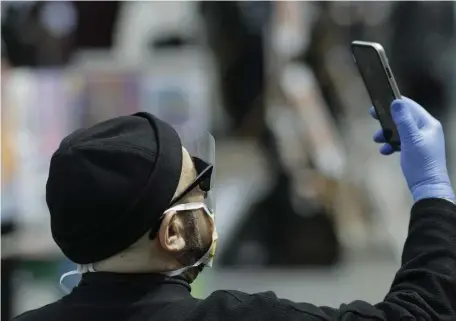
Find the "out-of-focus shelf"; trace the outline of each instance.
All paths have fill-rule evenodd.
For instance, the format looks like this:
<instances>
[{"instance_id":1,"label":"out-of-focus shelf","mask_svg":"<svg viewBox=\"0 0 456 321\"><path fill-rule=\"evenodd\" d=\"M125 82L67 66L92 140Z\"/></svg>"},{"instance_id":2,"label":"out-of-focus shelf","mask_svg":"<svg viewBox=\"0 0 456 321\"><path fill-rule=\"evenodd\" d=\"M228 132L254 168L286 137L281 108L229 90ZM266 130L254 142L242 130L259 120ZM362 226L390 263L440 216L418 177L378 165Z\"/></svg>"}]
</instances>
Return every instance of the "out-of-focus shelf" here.
<instances>
[{"instance_id":1,"label":"out-of-focus shelf","mask_svg":"<svg viewBox=\"0 0 456 321\"><path fill-rule=\"evenodd\" d=\"M62 258L63 254L59 249L52 238L50 228L45 226L40 225L38 228L34 226L25 226L21 227L12 235L4 237L2 235L2 257L11 257L9 256L19 257L26 260L51 261Z\"/></svg>"}]
</instances>

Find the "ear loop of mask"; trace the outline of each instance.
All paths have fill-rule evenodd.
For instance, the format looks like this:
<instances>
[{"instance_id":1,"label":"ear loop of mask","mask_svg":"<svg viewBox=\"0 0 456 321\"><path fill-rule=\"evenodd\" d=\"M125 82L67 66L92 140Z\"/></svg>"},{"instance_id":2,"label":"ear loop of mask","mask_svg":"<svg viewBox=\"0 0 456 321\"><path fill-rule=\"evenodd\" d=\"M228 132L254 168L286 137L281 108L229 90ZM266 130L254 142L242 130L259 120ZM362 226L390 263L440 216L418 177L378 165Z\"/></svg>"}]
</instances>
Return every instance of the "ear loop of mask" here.
<instances>
[{"instance_id":1,"label":"ear loop of mask","mask_svg":"<svg viewBox=\"0 0 456 321\"><path fill-rule=\"evenodd\" d=\"M64 281L65 278L72 275L82 274L90 272L97 272L94 268L92 263L84 265L77 265L77 269L64 273L60 278L59 284L62 290L67 294L71 292L71 291L72 290L65 286Z\"/></svg>"},{"instance_id":2,"label":"ear loop of mask","mask_svg":"<svg viewBox=\"0 0 456 321\"><path fill-rule=\"evenodd\" d=\"M192 210L203 209L206 215L208 215L211 220L213 224L212 242L210 247L206 253L192 265L188 266L172 271L161 272L161 274L171 277L179 275L191 268L196 267L203 264L211 268L215 254L216 246L218 235L215 223L214 216L207 207L205 203L185 203L173 207L167 210L164 214L173 211L179 212L180 211L187 211Z\"/></svg>"}]
</instances>

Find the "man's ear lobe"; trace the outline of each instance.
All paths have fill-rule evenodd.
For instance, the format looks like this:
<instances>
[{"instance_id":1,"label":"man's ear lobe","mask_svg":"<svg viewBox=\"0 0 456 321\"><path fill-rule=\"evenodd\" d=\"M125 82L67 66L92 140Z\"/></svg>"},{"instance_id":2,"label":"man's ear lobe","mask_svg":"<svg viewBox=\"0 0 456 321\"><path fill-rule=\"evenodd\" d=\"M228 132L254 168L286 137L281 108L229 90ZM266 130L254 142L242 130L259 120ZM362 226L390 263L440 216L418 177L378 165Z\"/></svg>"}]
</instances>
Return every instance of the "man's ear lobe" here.
<instances>
[{"instance_id":1,"label":"man's ear lobe","mask_svg":"<svg viewBox=\"0 0 456 321\"><path fill-rule=\"evenodd\" d=\"M179 219L174 211L166 213L163 219L158 233L159 237L160 244L163 249L168 252L179 252L184 250L186 245L184 235L184 227L182 223Z\"/></svg>"}]
</instances>

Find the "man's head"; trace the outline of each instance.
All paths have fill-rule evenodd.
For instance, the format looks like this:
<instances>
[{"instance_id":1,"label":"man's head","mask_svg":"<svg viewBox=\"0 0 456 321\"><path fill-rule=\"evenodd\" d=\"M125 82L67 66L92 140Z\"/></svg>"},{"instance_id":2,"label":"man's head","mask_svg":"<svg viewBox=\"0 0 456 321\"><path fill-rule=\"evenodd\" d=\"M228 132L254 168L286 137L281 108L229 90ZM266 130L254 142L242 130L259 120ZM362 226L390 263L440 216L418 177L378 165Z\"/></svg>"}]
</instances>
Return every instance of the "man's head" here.
<instances>
[{"instance_id":1,"label":"man's head","mask_svg":"<svg viewBox=\"0 0 456 321\"><path fill-rule=\"evenodd\" d=\"M212 241L212 232L213 226L208 216L204 214L202 210L178 212L172 211L165 214L156 239L158 240L161 248L166 252L177 259L182 265L190 265L194 263L206 253ZM187 150L183 147L182 166L182 170L180 180L176 191L175 196L180 195L196 178L198 174L193 160ZM178 203L204 202L206 192L202 190L198 185L185 195Z\"/></svg>"},{"instance_id":2,"label":"man's head","mask_svg":"<svg viewBox=\"0 0 456 321\"><path fill-rule=\"evenodd\" d=\"M54 239L68 257L78 264L94 264L96 270L119 272L164 272L192 265L205 254L211 245L213 224L209 217L199 210L185 211L166 211L173 205L192 202L204 202L205 192L197 185L189 189L198 174L194 161L186 149L182 147L177 133L167 124L149 114L141 113L135 115L116 118L87 129L77 131L64 139L51 161L46 197L51 215L51 225ZM190 282L195 276L194 270L186 274Z\"/></svg>"}]
</instances>

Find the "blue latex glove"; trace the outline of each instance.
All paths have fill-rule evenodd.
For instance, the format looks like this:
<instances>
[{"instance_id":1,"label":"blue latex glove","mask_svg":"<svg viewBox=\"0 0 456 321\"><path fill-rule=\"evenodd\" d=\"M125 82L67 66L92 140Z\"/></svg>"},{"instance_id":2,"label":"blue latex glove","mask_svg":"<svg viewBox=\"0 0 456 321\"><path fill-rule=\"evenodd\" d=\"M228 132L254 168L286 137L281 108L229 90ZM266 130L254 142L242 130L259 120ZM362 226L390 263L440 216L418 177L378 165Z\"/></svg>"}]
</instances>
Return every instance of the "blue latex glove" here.
<instances>
[{"instance_id":1,"label":"blue latex glove","mask_svg":"<svg viewBox=\"0 0 456 321\"><path fill-rule=\"evenodd\" d=\"M411 99L403 97L403 99L394 101L391 106L392 117L397 127L401 142L400 160L403 173L415 201L427 198L442 198L454 201L455 197L448 174L446 165L445 144L444 136L441 124L434 118L422 107ZM386 141L383 135L383 131L381 129L374 134L374 141L378 143L385 143L380 147L380 152L384 155L389 155L395 152L393 149ZM374 109L372 107L370 112L373 117L377 119Z\"/></svg>"}]
</instances>

